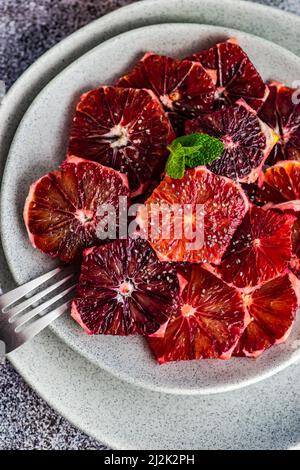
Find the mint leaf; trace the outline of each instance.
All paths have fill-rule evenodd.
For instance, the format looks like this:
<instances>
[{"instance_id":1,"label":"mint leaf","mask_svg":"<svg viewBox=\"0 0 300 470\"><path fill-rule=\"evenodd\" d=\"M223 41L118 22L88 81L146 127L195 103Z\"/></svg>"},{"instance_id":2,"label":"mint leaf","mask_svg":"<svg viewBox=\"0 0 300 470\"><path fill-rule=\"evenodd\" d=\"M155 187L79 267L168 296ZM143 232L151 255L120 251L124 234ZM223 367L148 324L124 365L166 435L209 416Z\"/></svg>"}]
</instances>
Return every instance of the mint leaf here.
<instances>
[{"instance_id":1,"label":"mint leaf","mask_svg":"<svg viewBox=\"0 0 300 470\"><path fill-rule=\"evenodd\" d=\"M201 143L194 147L194 152L191 152L189 148L189 154L186 154L186 165L191 168L201 165L206 165L210 163L219 158L222 154L224 150L224 146L221 140L206 134L198 134L198 136L201 136ZM197 141L200 142L200 139Z\"/></svg>"},{"instance_id":2,"label":"mint leaf","mask_svg":"<svg viewBox=\"0 0 300 470\"><path fill-rule=\"evenodd\" d=\"M167 148L171 151L167 161L165 171L170 177L175 179L179 179L183 178L185 170L185 159L184 150L181 144L173 141L172 145Z\"/></svg>"},{"instance_id":3,"label":"mint leaf","mask_svg":"<svg viewBox=\"0 0 300 470\"><path fill-rule=\"evenodd\" d=\"M220 157L224 150L224 145L220 140L207 134L201 133L196 133L184 136L175 139L168 148L170 153L166 166L166 173L173 178L179 179L183 177L185 166L192 168L201 165L207 165Z\"/></svg>"},{"instance_id":4,"label":"mint leaf","mask_svg":"<svg viewBox=\"0 0 300 470\"><path fill-rule=\"evenodd\" d=\"M196 133L188 135L179 137L174 140L171 145L171 148L179 143L184 149L186 157L187 155L191 155L196 152L200 149L202 145L203 139L201 136L206 134L204 134Z\"/></svg>"}]
</instances>

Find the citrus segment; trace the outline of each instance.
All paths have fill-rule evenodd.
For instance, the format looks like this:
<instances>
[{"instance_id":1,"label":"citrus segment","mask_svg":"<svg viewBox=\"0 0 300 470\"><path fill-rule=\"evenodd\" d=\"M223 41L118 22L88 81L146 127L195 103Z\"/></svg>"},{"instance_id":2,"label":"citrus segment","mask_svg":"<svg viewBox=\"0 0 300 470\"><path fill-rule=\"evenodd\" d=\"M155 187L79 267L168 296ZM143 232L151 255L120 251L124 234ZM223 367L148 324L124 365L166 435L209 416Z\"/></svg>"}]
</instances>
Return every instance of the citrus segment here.
<instances>
[{"instance_id":1,"label":"citrus segment","mask_svg":"<svg viewBox=\"0 0 300 470\"><path fill-rule=\"evenodd\" d=\"M70 137L68 152L73 155L95 161L124 173L127 174L130 188L134 195L142 193L151 180L156 177L163 171L168 153L166 146L176 137L172 127L158 100L151 91L119 88L108 86L102 86L83 95L77 106Z\"/></svg>"},{"instance_id":2,"label":"citrus segment","mask_svg":"<svg viewBox=\"0 0 300 470\"><path fill-rule=\"evenodd\" d=\"M259 204L283 204L290 201L295 201L300 199L300 161L282 161L269 168L267 168L265 172L260 175L259 184L259 191L257 192L256 199Z\"/></svg>"},{"instance_id":3,"label":"citrus segment","mask_svg":"<svg viewBox=\"0 0 300 470\"><path fill-rule=\"evenodd\" d=\"M297 217L293 227L292 234L292 248L293 252L290 264L291 269L299 278L300 274L300 216L299 212L300 206L300 161L281 161L266 170L260 177L260 186L255 197L257 203L262 204L285 211L292 213Z\"/></svg>"},{"instance_id":4,"label":"citrus segment","mask_svg":"<svg viewBox=\"0 0 300 470\"><path fill-rule=\"evenodd\" d=\"M180 304L176 312L171 317L168 323L154 334L148 337L149 344L158 362L162 363L173 361L212 358L229 359L237 343L249 320L241 295L238 290L228 285L208 271L198 265L194 265L185 273L186 278L180 297Z\"/></svg>"},{"instance_id":5,"label":"citrus segment","mask_svg":"<svg viewBox=\"0 0 300 470\"><path fill-rule=\"evenodd\" d=\"M260 117L281 137L268 159L268 163L273 164L281 160L300 160L300 107L299 92L295 89L290 88L279 82L274 81L269 84L270 93L269 97L260 111Z\"/></svg>"},{"instance_id":6,"label":"citrus segment","mask_svg":"<svg viewBox=\"0 0 300 470\"><path fill-rule=\"evenodd\" d=\"M241 222L248 208L248 201L242 189L234 182L226 178L214 174L201 165L194 169L186 170L184 177L180 180L166 176L139 211L137 218L143 236L147 238L160 259L171 261L186 261L198 263L212 262L216 264L220 263L222 257L236 229Z\"/></svg>"},{"instance_id":7,"label":"citrus segment","mask_svg":"<svg viewBox=\"0 0 300 470\"><path fill-rule=\"evenodd\" d=\"M218 269L223 279L227 282L243 289L250 289L281 274L287 269L292 253L292 243L291 239L292 229L295 219L294 215L286 214L251 206L244 219L235 233Z\"/></svg>"},{"instance_id":8,"label":"citrus segment","mask_svg":"<svg viewBox=\"0 0 300 470\"><path fill-rule=\"evenodd\" d=\"M234 179L241 182L252 183L258 178L261 169L264 163L278 139L276 134L264 123L259 119L255 111L248 106L244 100L239 100L232 107L222 109L213 113L201 116L187 122L186 127L186 133L203 132L218 138L223 142L225 148L221 157L212 163L209 167L214 173Z\"/></svg>"},{"instance_id":9,"label":"citrus segment","mask_svg":"<svg viewBox=\"0 0 300 470\"><path fill-rule=\"evenodd\" d=\"M290 268L293 273L300 279L300 214L297 214L295 224L294 222L292 233L292 249L293 253L290 262Z\"/></svg>"},{"instance_id":10,"label":"citrus segment","mask_svg":"<svg viewBox=\"0 0 300 470\"><path fill-rule=\"evenodd\" d=\"M122 87L143 88L152 90L156 95L166 110L170 111L191 117L198 114L212 111L215 91L216 90L214 82L210 74L205 71L201 64L185 60L174 59L148 52L144 56L138 63L133 70L119 80L117 85Z\"/></svg>"},{"instance_id":11,"label":"citrus segment","mask_svg":"<svg viewBox=\"0 0 300 470\"><path fill-rule=\"evenodd\" d=\"M248 198L249 202L257 204L255 203L257 203L256 199L258 190L257 180L255 183L241 183L241 186L243 189Z\"/></svg>"},{"instance_id":12,"label":"citrus segment","mask_svg":"<svg viewBox=\"0 0 300 470\"><path fill-rule=\"evenodd\" d=\"M236 40L233 38L225 42L217 44L213 47L207 50L192 55L189 59L200 62L206 69L211 69L216 70L217 80L217 88L215 96L215 106L217 109L232 104L240 98L243 98L253 109L257 110L262 106L268 95L268 88L264 83L261 77L247 55L239 45Z\"/></svg>"},{"instance_id":13,"label":"citrus segment","mask_svg":"<svg viewBox=\"0 0 300 470\"><path fill-rule=\"evenodd\" d=\"M24 219L32 245L53 257L57 257L66 262L70 262L81 255L83 248L99 242L96 231L98 223L104 219L96 212L101 204L109 204L118 210L120 196L129 197L127 177L114 170L96 163L74 157L70 157L68 161L64 162L59 169L44 176L31 186L29 194L26 200L24 211Z\"/></svg>"},{"instance_id":14,"label":"citrus segment","mask_svg":"<svg viewBox=\"0 0 300 470\"><path fill-rule=\"evenodd\" d=\"M140 239L117 240L102 246L85 250L77 292L77 296L72 303L72 317L90 334L107 334L118 335L141 334L150 334L154 332L169 319L170 315L175 311L178 299L179 285L175 270L169 265L160 262L147 242Z\"/></svg>"},{"instance_id":15,"label":"citrus segment","mask_svg":"<svg viewBox=\"0 0 300 470\"><path fill-rule=\"evenodd\" d=\"M274 344L278 344L284 342L288 337L291 331L293 325L298 304L295 289L295 284L296 280L292 274L285 274L264 284L249 294L245 300L248 306L248 310L251 317L251 321L244 331L234 352L235 356L259 357L265 350Z\"/></svg>"}]
</instances>

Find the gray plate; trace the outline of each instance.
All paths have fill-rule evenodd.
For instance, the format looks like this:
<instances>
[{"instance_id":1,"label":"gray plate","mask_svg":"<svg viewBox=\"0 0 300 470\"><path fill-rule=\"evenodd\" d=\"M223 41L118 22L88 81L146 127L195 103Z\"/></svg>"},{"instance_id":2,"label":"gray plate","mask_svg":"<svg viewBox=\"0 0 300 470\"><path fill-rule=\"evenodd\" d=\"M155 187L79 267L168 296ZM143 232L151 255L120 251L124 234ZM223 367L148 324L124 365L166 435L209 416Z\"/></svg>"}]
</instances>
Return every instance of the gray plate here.
<instances>
[{"instance_id":1,"label":"gray plate","mask_svg":"<svg viewBox=\"0 0 300 470\"><path fill-rule=\"evenodd\" d=\"M166 24L141 28L120 35L95 48L81 57L49 83L34 101L24 116L13 141L8 157L3 179L1 203L1 228L3 245L10 268L17 282L21 283L53 267L53 260L30 247L22 216L26 192L33 181L59 165L64 158L69 125L74 111L74 104L82 93L101 84L113 83L145 50L153 50L159 53L184 57L192 52L206 48L215 43L235 36L251 58L265 80L276 79L290 85L300 74L300 58L274 44L248 34L213 26L189 24ZM159 366L153 358L143 338L139 337L88 336L68 317L64 316L51 327L66 343L88 359L115 375L134 384L171 393L196 393L205 394L222 392L248 385L271 375L297 360L300 354L300 321L294 328L291 336L285 344L269 350L258 360L234 358L230 361L194 361L174 363Z\"/></svg>"},{"instance_id":2,"label":"gray plate","mask_svg":"<svg viewBox=\"0 0 300 470\"><path fill-rule=\"evenodd\" d=\"M289 49L299 55L300 51L300 19L294 15L276 9L253 3L235 0L146 0L122 8L111 13L82 28L65 39L47 52L28 69L10 90L2 105L0 116L0 180L11 141L22 116L33 99L51 79L73 61L92 48L121 33L146 25L176 22L211 24L231 28L235 28L262 37Z\"/></svg>"},{"instance_id":3,"label":"gray plate","mask_svg":"<svg viewBox=\"0 0 300 470\"><path fill-rule=\"evenodd\" d=\"M300 366L293 366L280 374L257 385L230 394L213 396L209 400L198 397L184 398L185 406L181 407L183 401L163 394L142 392L109 376L74 353L49 332L43 332L40 336L9 357L11 361L32 387L60 413L86 432L114 447L123 448L201 448L278 449L296 446L300 441L299 428ZM88 48L104 35L128 29L133 26L140 26L146 22L173 21L200 21L234 27L257 34L280 43L297 53L299 49L300 19L276 10L248 3L226 1L226 8L230 10L230 15L220 14L224 9L224 0L210 1L178 0L150 1L138 3L99 20L78 32L48 53L42 61L38 61L18 82L0 112L1 130L10 130L16 126L23 110L30 104L32 97L53 72L60 69L66 56L76 57L76 49ZM0 138L0 150L8 148L12 132L2 132ZM3 270L5 262L2 258L1 269L1 283L7 282L8 272ZM158 414L166 419L157 419ZM12 285L10 280L5 286ZM10 120L10 127L5 126ZM154 412L149 412L151 405Z\"/></svg>"}]
</instances>

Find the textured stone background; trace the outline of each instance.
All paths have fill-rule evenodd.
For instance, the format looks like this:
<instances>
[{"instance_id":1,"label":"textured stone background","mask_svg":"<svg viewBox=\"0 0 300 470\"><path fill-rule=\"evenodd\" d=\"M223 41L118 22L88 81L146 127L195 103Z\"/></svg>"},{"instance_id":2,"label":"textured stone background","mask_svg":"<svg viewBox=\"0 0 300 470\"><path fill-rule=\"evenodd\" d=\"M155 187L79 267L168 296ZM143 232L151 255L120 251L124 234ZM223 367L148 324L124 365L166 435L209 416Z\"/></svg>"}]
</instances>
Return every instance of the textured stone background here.
<instances>
[{"instance_id":1,"label":"textured stone background","mask_svg":"<svg viewBox=\"0 0 300 470\"><path fill-rule=\"evenodd\" d=\"M131 3L136 0L29 0L25 1L17 0L0 0L0 79L4 80L9 88L22 72L44 52L65 37L82 26L118 7ZM75 428L55 412L40 398L33 392L9 364L0 365L0 449L103 449L104 447ZM300 0L254 0L260 3L275 6L294 13L300 14Z\"/></svg>"}]
</instances>

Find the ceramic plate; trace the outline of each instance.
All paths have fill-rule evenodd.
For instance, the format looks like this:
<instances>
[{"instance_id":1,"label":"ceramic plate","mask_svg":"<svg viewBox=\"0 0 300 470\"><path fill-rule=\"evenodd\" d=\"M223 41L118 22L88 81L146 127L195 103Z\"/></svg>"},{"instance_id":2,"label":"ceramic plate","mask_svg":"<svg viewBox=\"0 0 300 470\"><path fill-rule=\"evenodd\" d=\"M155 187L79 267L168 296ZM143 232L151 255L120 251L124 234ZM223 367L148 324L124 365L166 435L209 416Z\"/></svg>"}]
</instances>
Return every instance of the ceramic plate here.
<instances>
[{"instance_id":1,"label":"ceramic plate","mask_svg":"<svg viewBox=\"0 0 300 470\"><path fill-rule=\"evenodd\" d=\"M166 395L145 391L141 394L137 389L115 379L90 364L71 350L49 331L45 331L23 348L10 355L10 360L33 388L60 413L86 432L116 448L183 448L201 448L278 449L295 448L300 441L298 417L296 411L300 398L300 365L289 368L280 374L257 385L229 394L210 397L187 397L185 407L181 407L182 401ZM0 159L3 166L13 133L22 114L43 82L64 64L68 63L67 56L76 57L76 52L113 31L129 29L133 26L141 26L144 22L175 21L198 21L229 26L250 31L284 45L295 53L299 53L300 18L281 11L250 3L227 0L226 5L231 15L223 15L224 0L149 0L129 6L98 20L72 35L38 61L19 80L6 99L5 106L0 107ZM12 287L5 259L1 254L0 282L8 289ZM149 421L149 399L153 395L154 420ZM165 410L169 410L168 420L154 422L157 416L165 416ZM188 426L188 415L195 417ZM129 402L124 403L123 398L129 396ZM133 420L131 409L135 410ZM230 418L224 420L224 413ZM0 171L2 177L2 165Z\"/></svg>"},{"instance_id":2,"label":"ceramic plate","mask_svg":"<svg viewBox=\"0 0 300 470\"><path fill-rule=\"evenodd\" d=\"M73 351L48 331L43 333L13 354L13 363L22 364L23 375L30 384L38 384L39 393L60 413L67 417L74 424L111 447L119 449L176 449L239 449L284 449L296 446L300 439L299 413L300 393L300 366L292 366L281 373L255 385L228 393L206 396L181 396L155 392L136 387L119 380L95 366Z\"/></svg>"},{"instance_id":3,"label":"ceramic plate","mask_svg":"<svg viewBox=\"0 0 300 470\"><path fill-rule=\"evenodd\" d=\"M271 43L247 34L218 27L189 24L165 24L138 29L119 36L94 49L76 61L51 82L35 100L25 115L17 132L10 151L3 181L1 205L1 217L3 244L11 270L17 281L21 283L50 268L54 262L42 254L30 248L22 221L24 194L32 181L56 167L64 158L68 130L75 104L81 93L102 83L113 83L116 77L124 73L145 50L152 50L171 55L183 56L235 35L266 80L272 78L291 84L300 74L300 60L289 52ZM300 327L296 325L288 342L267 352L258 360L234 359L230 361L196 361L158 366L152 357L142 338L127 338L106 336L94 337L86 336L70 318L64 316L51 327L68 344L90 360L119 377L138 385L174 393L216 393L234 389L262 379L280 370L296 360L299 354Z\"/></svg>"}]
</instances>

